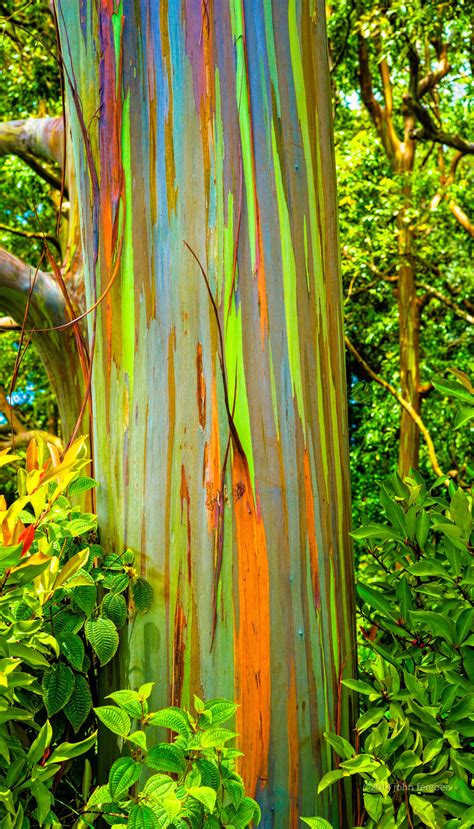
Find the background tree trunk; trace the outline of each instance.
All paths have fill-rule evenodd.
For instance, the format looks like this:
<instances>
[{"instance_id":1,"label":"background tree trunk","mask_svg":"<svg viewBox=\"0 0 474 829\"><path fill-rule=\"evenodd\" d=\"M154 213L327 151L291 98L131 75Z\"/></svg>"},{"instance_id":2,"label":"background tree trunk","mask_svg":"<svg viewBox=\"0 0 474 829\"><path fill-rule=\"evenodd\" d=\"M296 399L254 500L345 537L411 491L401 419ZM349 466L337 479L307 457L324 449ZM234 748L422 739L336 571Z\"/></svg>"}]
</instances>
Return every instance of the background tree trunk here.
<instances>
[{"instance_id":1,"label":"background tree trunk","mask_svg":"<svg viewBox=\"0 0 474 829\"><path fill-rule=\"evenodd\" d=\"M81 216L88 306L101 301L88 320L94 361L93 386L95 473L100 483L98 508L102 542L109 547L131 546L139 552L139 567L155 588L154 606L144 622L134 621L121 655L120 683L156 680L156 703L187 703L192 695L234 697L240 705L237 721L245 781L263 806L263 826L297 827L299 814L314 814L316 783L332 762L321 733L330 727L348 736L352 711L338 680L352 672L354 625L345 386L334 169L323 2L200 2L185 0L77 4L59 0L57 8L68 89ZM337 792L327 789L317 811L343 826L351 825L349 802L340 812Z\"/></svg>"}]
</instances>

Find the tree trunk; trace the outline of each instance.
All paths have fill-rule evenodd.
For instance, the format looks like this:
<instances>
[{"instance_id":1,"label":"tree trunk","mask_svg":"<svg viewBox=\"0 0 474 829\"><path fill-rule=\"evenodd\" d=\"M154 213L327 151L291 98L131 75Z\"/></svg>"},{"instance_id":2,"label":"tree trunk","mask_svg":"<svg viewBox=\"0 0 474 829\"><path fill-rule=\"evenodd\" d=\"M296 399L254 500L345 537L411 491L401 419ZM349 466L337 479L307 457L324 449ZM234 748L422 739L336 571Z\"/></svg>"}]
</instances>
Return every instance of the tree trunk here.
<instances>
[{"instance_id":1,"label":"tree trunk","mask_svg":"<svg viewBox=\"0 0 474 829\"><path fill-rule=\"evenodd\" d=\"M415 280L416 273L412 250L413 242L413 221L409 214L412 201L412 187L411 180L414 168L415 152L415 143L409 136L414 124L412 115L408 113L405 116L404 135L405 139L395 160L395 171L402 177L401 196L402 202L397 221L399 266L398 271L398 293L400 368L400 384L402 397L409 402L417 414L421 414L420 373L420 307ZM402 408L400 419L399 453L398 470L402 477L408 474L411 468L417 469L419 465L420 432L418 426L408 412Z\"/></svg>"},{"instance_id":2,"label":"tree trunk","mask_svg":"<svg viewBox=\"0 0 474 829\"><path fill-rule=\"evenodd\" d=\"M401 394L413 407L418 415L421 411L420 378L420 347L419 343L420 327L420 307L415 284L415 267L412 254L413 234L410 220L407 216L411 198L411 184L407 180L402 189L403 206L400 211L398 221L398 251L400 262L398 273L399 342L400 354L400 380ZM408 474L411 468L417 469L419 464L419 455L420 433L417 424L406 410L402 408L400 423L399 454L398 470L402 477Z\"/></svg>"},{"instance_id":3,"label":"tree trunk","mask_svg":"<svg viewBox=\"0 0 474 829\"><path fill-rule=\"evenodd\" d=\"M322 731L335 728L350 737L351 706L338 681L353 670L354 628L345 384L333 149L323 2L201 2L185 0L77 4L59 0L57 7L67 77L81 217L88 305L100 300L97 312L89 315L90 340L95 343L93 385L95 472L100 484L98 506L102 543L120 550L125 543L139 551L139 567L155 587L154 607L143 623L134 621L121 655L121 683L157 680L155 704L188 702L191 695L234 697L240 705L237 720L246 783L262 804L264 827L297 827L299 815L323 814L337 825L351 826L350 802L340 811L337 792L330 789L315 803L316 782L332 763Z\"/></svg>"}]
</instances>

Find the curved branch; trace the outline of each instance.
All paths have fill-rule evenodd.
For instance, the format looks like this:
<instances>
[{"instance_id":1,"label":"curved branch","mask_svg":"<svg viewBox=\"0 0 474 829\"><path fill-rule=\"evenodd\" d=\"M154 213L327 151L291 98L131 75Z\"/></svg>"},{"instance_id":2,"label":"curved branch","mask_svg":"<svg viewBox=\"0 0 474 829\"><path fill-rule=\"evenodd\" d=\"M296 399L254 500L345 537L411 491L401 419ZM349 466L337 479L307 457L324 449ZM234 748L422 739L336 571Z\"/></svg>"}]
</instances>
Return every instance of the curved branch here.
<instances>
[{"instance_id":1,"label":"curved branch","mask_svg":"<svg viewBox=\"0 0 474 829\"><path fill-rule=\"evenodd\" d=\"M23 319L30 292L31 296L29 307L29 322L28 327L43 327L46 321L53 325L64 324L67 317L65 302L58 285L48 273L41 271L36 272L32 267L4 249L0 247L0 308L14 319ZM34 283L34 291L31 290Z\"/></svg>"},{"instance_id":2,"label":"curved branch","mask_svg":"<svg viewBox=\"0 0 474 829\"><path fill-rule=\"evenodd\" d=\"M451 299L435 288L425 283L416 281L418 285L425 290L428 297L434 297L443 303L453 311L459 318L463 319L470 324L474 324L474 316L466 312L462 309Z\"/></svg>"},{"instance_id":3,"label":"curved branch","mask_svg":"<svg viewBox=\"0 0 474 829\"><path fill-rule=\"evenodd\" d=\"M9 154L14 154L30 163L32 158L54 163L62 167L64 148L63 143L64 129L63 120L60 116L53 118L36 118L0 123L0 157Z\"/></svg>"},{"instance_id":4,"label":"curved branch","mask_svg":"<svg viewBox=\"0 0 474 829\"><path fill-rule=\"evenodd\" d=\"M413 112L417 120L421 124L420 128L413 129L410 136L412 139L421 141L427 140L447 146L457 150L464 154L474 154L474 142L468 140L458 134L445 132L435 124L428 109L423 106L420 102L410 95L404 95L404 104Z\"/></svg>"},{"instance_id":5,"label":"curved branch","mask_svg":"<svg viewBox=\"0 0 474 829\"><path fill-rule=\"evenodd\" d=\"M372 75L370 67L369 54L367 43L363 36L359 33L358 48L359 70L359 77L362 100L370 115L389 159L393 162L396 158L400 151L400 141L396 133L391 115L391 87L387 62L382 62L380 70L386 108L382 107L374 95Z\"/></svg>"},{"instance_id":6,"label":"curved branch","mask_svg":"<svg viewBox=\"0 0 474 829\"><path fill-rule=\"evenodd\" d=\"M16 228L0 223L0 231L20 236L25 238L46 240L55 246L60 255L61 253L60 247L58 239L53 234L44 234L46 233L25 230L21 228Z\"/></svg>"},{"instance_id":7,"label":"curved branch","mask_svg":"<svg viewBox=\"0 0 474 829\"><path fill-rule=\"evenodd\" d=\"M388 391L408 413L414 421L423 435L427 445L430 462L433 469L439 478L443 474L438 462L433 442L428 430L421 418L412 405L389 383L373 371L360 354L347 336L345 336L345 343L347 347L368 375L376 382Z\"/></svg>"},{"instance_id":8,"label":"curved branch","mask_svg":"<svg viewBox=\"0 0 474 829\"><path fill-rule=\"evenodd\" d=\"M438 65L436 69L427 73L418 83L417 90L417 97L420 98L429 92L431 92L450 71L452 69L448 59L448 43L442 43L438 55Z\"/></svg>"},{"instance_id":9,"label":"curved branch","mask_svg":"<svg viewBox=\"0 0 474 829\"><path fill-rule=\"evenodd\" d=\"M459 205L452 200L449 200L448 205L449 209L458 222L469 235L474 238L474 225L466 214Z\"/></svg>"},{"instance_id":10,"label":"curved branch","mask_svg":"<svg viewBox=\"0 0 474 829\"><path fill-rule=\"evenodd\" d=\"M9 316L0 317L0 331L17 331L21 330L21 326L13 319Z\"/></svg>"},{"instance_id":11,"label":"curved branch","mask_svg":"<svg viewBox=\"0 0 474 829\"><path fill-rule=\"evenodd\" d=\"M57 397L64 434L68 435L76 422L83 398L83 387L77 349L74 334L70 329L60 330L70 319L71 314L64 296L55 276L43 271L37 271L4 249L0 247L0 313L4 313L23 324L28 333L28 341L32 336Z\"/></svg>"}]
</instances>

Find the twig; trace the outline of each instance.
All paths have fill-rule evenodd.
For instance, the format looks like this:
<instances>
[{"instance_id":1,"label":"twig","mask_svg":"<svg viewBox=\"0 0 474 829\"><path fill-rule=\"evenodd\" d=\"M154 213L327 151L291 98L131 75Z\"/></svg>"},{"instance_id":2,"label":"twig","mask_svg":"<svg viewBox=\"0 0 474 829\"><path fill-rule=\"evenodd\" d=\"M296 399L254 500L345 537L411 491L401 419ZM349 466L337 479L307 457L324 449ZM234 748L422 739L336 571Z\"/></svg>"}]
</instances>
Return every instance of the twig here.
<instances>
[{"instance_id":1,"label":"twig","mask_svg":"<svg viewBox=\"0 0 474 829\"><path fill-rule=\"evenodd\" d=\"M376 382L388 391L410 415L424 437L427 445L430 462L433 469L438 477L442 476L443 474L438 462L433 442L429 432L423 421L410 402L405 399L390 383L375 373L360 354L347 336L345 336L345 343L347 347L368 375Z\"/></svg>"}]
</instances>

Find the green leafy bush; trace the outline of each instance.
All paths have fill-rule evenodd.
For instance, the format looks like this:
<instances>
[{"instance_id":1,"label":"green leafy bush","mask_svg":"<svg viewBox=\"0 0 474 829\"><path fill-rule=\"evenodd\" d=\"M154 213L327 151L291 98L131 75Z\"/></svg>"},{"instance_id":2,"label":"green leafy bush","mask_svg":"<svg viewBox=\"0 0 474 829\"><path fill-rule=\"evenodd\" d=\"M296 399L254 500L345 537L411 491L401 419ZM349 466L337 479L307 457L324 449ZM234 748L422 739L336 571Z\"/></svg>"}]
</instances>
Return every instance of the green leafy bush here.
<instances>
[{"instance_id":1,"label":"green leafy bush","mask_svg":"<svg viewBox=\"0 0 474 829\"><path fill-rule=\"evenodd\" d=\"M82 755L91 750L96 740L96 720L92 710L98 667L112 660L119 643L118 629L128 620L129 596L138 610L149 609L151 588L133 570L133 553L128 549L121 555L106 555L97 541L95 516L72 504L70 499L95 486L94 480L78 476L88 463L84 439L80 439L60 458L55 447L34 440L27 449L26 466L18 471L19 497L8 507L0 495L0 556L0 829L73 825L69 817L82 806L80 791L83 777L90 778L92 766ZM6 451L0 454L0 467L19 459Z\"/></svg>"},{"instance_id":2,"label":"green leafy bush","mask_svg":"<svg viewBox=\"0 0 474 829\"><path fill-rule=\"evenodd\" d=\"M354 538L365 545L367 553L357 587L363 646L360 650L359 679L342 681L344 685L361 695L364 710L357 722L353 746L336 734L325 735L339 759L338 767L319 782L319 791L347 776L360 775L363 783L363 808L358 824L374 829L427 826L433 829L466 829L474 825L474 792L471 786L474 764L472 749L474 734L474 566L470 541L472 530L472 497L451 481L447 490L439 478L429 490L419 474L414 473L403 482L396 473L382 486L380 499L387 518L387 524L370 524L353 532Z\"/></svg>"},{"instance_id":3,"label":"green leafy bush","mask_svg":"<svg viewBox=\"0 0 474 829\"><path fill-rule=\"evenodd\" d=\"M154 683L149 683L134 691L117 691L108 696L116 704L97 707L95 713L111 732L123 739L126 753L111 766L108 784L95 789L86 805L81 826L89 826L99 815L112 826L123 824L133 828L153 829L161 827L176 829L218 829L223 826L239 829L260 823L260 810L256 801L245 795L244 782L235 769L235 762L242 752L228 746L237 735L223 726L235 713L237 705L224 699L212 699L204 703L200 698L194 697L195 715L179 707L169 707L154 713L148 711L148 699ZM169 730L177 734L173 742L156 742L156 735L148 747L150 727Z\"/></svg>"}]
</instances>

